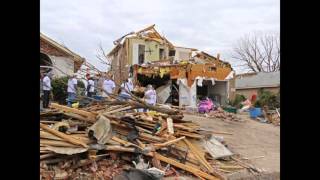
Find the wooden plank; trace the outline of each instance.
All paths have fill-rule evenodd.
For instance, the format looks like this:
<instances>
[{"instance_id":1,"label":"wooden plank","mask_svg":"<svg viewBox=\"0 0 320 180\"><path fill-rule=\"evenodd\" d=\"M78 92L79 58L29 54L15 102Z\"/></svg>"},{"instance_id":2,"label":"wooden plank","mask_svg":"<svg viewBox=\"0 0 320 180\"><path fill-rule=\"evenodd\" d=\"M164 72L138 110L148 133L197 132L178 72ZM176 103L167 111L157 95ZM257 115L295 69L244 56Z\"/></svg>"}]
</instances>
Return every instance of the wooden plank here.
<instances>
[{"instance_id":1,"label":"wooden plank","mask_svg":"<svg viewBox=\"0 0 320 180\"><path fill-rule=\"evenodd\" d=\"M190 149L191 151L202 165L207 168L209 172L213 172L213 168L212 167L200 153L199 151L201 150L198 149L191 143L186 139L183 139L183 140L187 145Z\"/></svg>"},{"instance_id":2,"label":"wooden plank","mask_svg":"<svg viewBox=\"0 0 320 180\"><path fill-rule=\"evenodd\" d=\"M194 133L187 132L178 130L177 131L175 134L175 135L179 135L193 138L200 139L204 138L204 136Z\"/></svg>"},{"instance_id":3,"label":"wooden plank","mask_svg":"<svg viewBox=\"0 0 320 180\"><path fill-rule=\"evenodd\" d=\"M60 105L56 103L51 103L50 107L53 108L59 109L65 112L69 112L77 114L84 116L89 119L93 121L95 120L96 114L94 114L94 113L81 110L74 108L73 108L66 106Z\"/></svg>"},{"instance_id":4,"label":"wooden plank","mask_svg":"<svg viewBox=\"0 0 320 180\"><path fill-rule=\"evenodd\" d=\"M55 146L64 147L80 147L77 145L75 145L67 142L54 140L42 139L40 139L40 144L45 145Z\"/></svg>"},{"instance_id":5,"label":"wooden plank","mask_svg":"<svg viewBox=\"0 0 320 180\"><path fill-rule=\"evenodd\" d=\"M47 153L49 154L40 155L40 160L51 157L58 155L53 153Z\"/></svg>"},{"instance_id":6,"label":"wooden plank","mask_svg":"<svg viewBox=\"0 0 320 180\"><path fill-rule=\"evenodd\" d=\"M112 151L129 152L135 152L135 148L129 148L121 146L115 145L107 145L107 148L106 146L105 150Z\"/></svg>"},{"instance_id":7,"label":"wooden plank","mask_svg":"<svg viewBox=\"0 0 320 180\"><path fill-rule=\"evenodd\" d=\"M185 136L182 137L168 141L164 143L158 143L153 145L157 147L155 148L159 148L168 146L173 144L183 139L185 139Z\"/></svg>"},{"instance_id":8,"label":"wooden plank","mask_svg":"<svg viewBox=\"0 0 320 180\"><path fill-rule=\"evenodd\" d=\"M88 145L81 141L76 139L75 138L71 136L58 131L50 128L45 125L41 123L40 124L40 128L41 128L47 131L52 134L57 136L67 141L68 142L69 142L76 145L80 145L86 148L89 147Z\"/></svg>"},{"instance_id":9,"label":"wooden plank","mask_svg":"<svg viewBox=\"0 0 320 180\"><path fill-rule=\"evenodd\" d=\"M167 125L168 133L172 135L173 134L174 134L173 120L171 118L167 118Z\"/></svg>"},{"instance_id":10,"label":"wooden plank","mask_svg":"<svg viewBox=\"0 0 320 180\"><path fill-rule=\"evenodd\" d=\"M133 108L130 106L126 106L128 107L118 108L120 109L115 109L115 110L103 113L103 115L106 115L118 112L128 110Z\"/></svg>"},{"instance_id":11,"label":"wooden plank","mask_svg":"<svg viewBox=\"0 0 320 180\"><path fill-rule=\"evenodd\" d=\"M65 112L64 115L68 116L75 119L88 122L95 123L93 122L97 121L89 118L87 118L78 114L73 113L69 112Z\"/></svg>"},{"instance_id":12,"label":"wooden plank","mask_svg":"<svg viewBox=\"0 0 320 180\"><path fill-rule=\"evenodd\" d=\"M121 144L125 145L125 147L131 146L138 147L136 148L143 149L141 147L137 145L127 141L121 139L115 136L114 135L111 139L115 141L120 143Z\"/></svg>"},{"instance_id":13,"label":"wooden plank","mask_svg":"<svg viewBox=\"0 0 320 180\"><path fill-rule=\"evenodd\" d=\"M220 179L216 177L208 174L200 170L190 166L180 163L179 162L174 160L161 155L162 154L156 153L154 153L154 156L161 161L165 162L179 168L189 172L195 175L196 176L200 176L207 179L212 180L218 180Z\"/></svg>"}]
</instances>

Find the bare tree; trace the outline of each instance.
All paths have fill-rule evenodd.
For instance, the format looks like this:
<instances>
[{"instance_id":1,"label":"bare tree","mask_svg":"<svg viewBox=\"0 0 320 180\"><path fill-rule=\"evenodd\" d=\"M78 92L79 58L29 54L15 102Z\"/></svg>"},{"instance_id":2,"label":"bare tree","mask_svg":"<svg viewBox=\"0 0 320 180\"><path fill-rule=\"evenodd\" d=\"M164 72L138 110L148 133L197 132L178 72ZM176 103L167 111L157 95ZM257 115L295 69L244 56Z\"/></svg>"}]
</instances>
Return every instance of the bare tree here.
<instances>
[{"instance_id":1,"label":"bare tree","mask_svg":"<svg viewBox=\"0 0 320 180\"><path fill-rule=\"evenodd\" d=\"M251 71L256 72L272 72L280 70L280 43L278 34L258 34L256 33L252 35L247 35L242 38L238 40L237 44L234 46L232 58L239 61L243 63L243 64L239 66L247 66Z\"/></svg>"},{"instance_id":2,"label":"bare tree","mask_svg":"<svg viewBox=\"0 0 320 180\"><path fill-rule=\"evenodd\" d=\"M111 66L111 63L107 56L107 54L104 49L101 43L99 43L98 48L98 53L96 55L97 58L100 62L109 66Z\"/></svg>"}]
</instances>

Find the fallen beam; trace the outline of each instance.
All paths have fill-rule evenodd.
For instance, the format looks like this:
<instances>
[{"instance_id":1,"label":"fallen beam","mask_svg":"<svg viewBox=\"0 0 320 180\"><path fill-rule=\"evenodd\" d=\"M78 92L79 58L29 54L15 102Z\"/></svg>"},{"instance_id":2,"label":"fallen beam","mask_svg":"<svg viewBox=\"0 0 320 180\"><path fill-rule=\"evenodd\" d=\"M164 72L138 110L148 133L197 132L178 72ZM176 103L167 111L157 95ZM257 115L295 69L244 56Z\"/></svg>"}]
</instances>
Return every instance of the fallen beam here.
<instances>
[{"instance_id":1,"label":"fallen beam","mask_svg":"<svg viewBox=\"0 0 320 180\"><path fill-rule=\"evenodd\" d=\"M154 153L154 156L159 160L167 163L184 170L189 172L195 175L195 176L199 176L210 180L218 180L220 179L216 177L208 174L200 170L190 166L180 163L179 162L174 160L161 155L158 153Z\"/></svg>"},{"instance_id":2,"label":"fallen beam","mask_svg":"<svg viewBox=\"0 0 320 180\"><path fill-rule=\"evenodd\" d=\"M69 142L76 145L80 145L86 148L88 147L88 145L81 141L76 139L69 135L67 135L63 133L56 130L52 129L41 123L40 124L40 128L41 128L47 131L52 134L57 136L67 141L68 142Z\"/></svg>"}]
</instances>

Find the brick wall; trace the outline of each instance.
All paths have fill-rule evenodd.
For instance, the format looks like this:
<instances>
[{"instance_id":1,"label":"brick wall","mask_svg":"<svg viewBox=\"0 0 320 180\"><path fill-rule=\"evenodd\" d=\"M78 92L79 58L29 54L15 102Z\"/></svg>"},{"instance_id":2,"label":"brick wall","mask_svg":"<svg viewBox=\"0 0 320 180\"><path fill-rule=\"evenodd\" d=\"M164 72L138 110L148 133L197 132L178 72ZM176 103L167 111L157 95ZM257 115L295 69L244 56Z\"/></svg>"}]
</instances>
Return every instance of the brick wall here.
<instances>
[{"instance_id":1,"label":"brick wall","mask_svg":"<svg viewBox=\"0 0 320 180\"><path fill-rule=\"evenodd\" d=\"M42 39L40 37L40 52L44 53L48 55L55 56L61 56L68 57L69 55L59 50Z\"/></svg>"}]
</instances>

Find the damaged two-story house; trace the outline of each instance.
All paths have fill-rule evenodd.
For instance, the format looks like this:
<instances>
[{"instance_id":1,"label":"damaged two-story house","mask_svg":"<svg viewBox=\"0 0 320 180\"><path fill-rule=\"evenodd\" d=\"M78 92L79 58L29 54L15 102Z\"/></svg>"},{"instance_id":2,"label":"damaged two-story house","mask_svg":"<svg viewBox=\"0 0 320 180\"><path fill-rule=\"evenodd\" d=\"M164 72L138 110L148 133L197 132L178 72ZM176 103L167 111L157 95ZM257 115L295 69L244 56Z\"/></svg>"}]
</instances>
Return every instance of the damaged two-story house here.
<instances>
[{"instance_id":1,"label":"damaged two-story house","mask_svg":"<svg viewBox=\"0 0 320 180\"><path fill-rule=\"evenodd\" d=\"M120 84L124 80L128 78L130 72L133 77L135 85L145 86L150 83L156 88L158 97L158 103L170 103L174 105L195 107L199 98L207 96L222 104L226 104L227 100L234 98L234 72L230 64L208 54L200 51L194 48L179 47L175 46L168 40L164 37L160 35L154 27L156 25L152 25L142 30L136 32L132 32L122 37L114 42L115 46L108 54L109 60L111 60L111 72L114 76L115 82Z\"/></svg>"}]
</instances>

